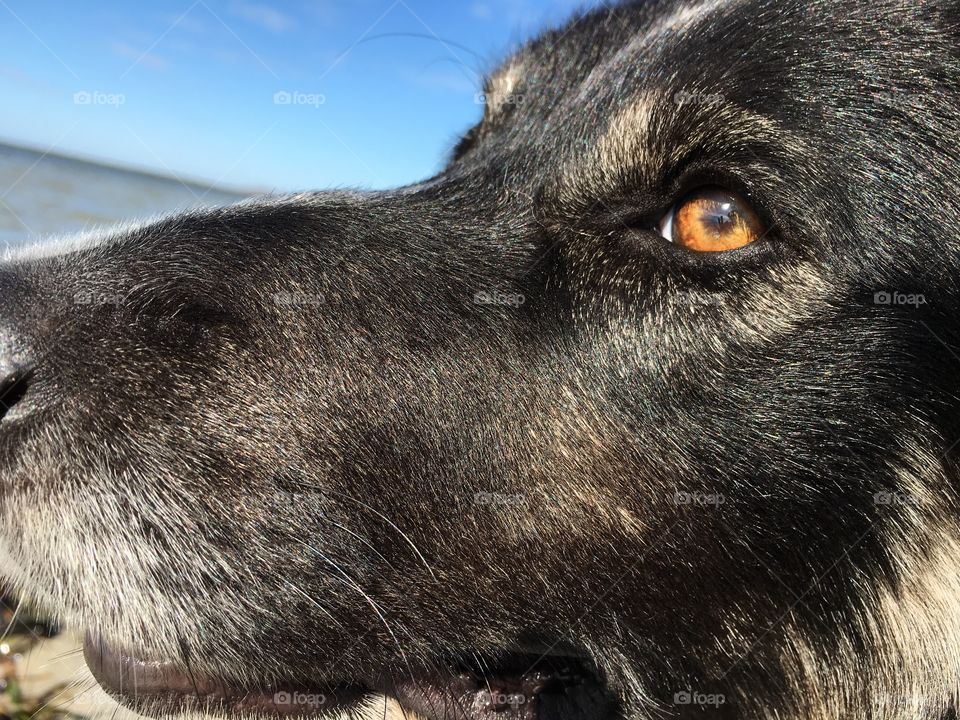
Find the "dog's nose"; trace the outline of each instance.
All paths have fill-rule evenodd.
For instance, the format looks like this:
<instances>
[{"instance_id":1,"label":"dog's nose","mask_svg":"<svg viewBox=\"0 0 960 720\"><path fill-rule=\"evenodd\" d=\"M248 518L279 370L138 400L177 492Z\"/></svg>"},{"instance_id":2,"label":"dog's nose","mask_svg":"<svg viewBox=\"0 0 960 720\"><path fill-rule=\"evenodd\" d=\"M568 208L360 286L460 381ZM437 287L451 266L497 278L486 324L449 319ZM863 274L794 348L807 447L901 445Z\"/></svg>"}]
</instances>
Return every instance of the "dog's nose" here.
<instances>
[{"instance_id":1,"label":"dog's nose","mask_svg":"<svg viewBox=\"0 0 960 720\"><path fill-rule=\"evenodd\" d=\"M0 331L0 419L4 418L17 403L24 399L33 374L33 366L27 353L20 344L9 333Z\"/></svg>"}]
</instances>

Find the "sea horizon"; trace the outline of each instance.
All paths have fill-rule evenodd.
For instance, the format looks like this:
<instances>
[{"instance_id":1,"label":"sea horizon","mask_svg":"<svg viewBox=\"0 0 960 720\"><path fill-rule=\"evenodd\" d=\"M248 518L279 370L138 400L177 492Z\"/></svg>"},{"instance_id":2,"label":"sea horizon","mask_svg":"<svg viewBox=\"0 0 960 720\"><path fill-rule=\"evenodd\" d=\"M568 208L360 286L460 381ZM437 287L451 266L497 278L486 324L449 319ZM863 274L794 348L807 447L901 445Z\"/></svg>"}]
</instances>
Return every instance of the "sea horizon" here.
<instances>
[{"instance_id":1,"label":"sea horizon","mask_svg":"<svg viewBox=\"0 0 960 720\"><path fill-rule=\"evenodd\" d=\"M228 205L254 195L264 194L263 190L236 188L208 183L198 179L169 176L149 169L127 167L107 161L46 150L0 139L0 248L39 240L52 235L62 235L199 207Z\"/></svg>"}]
</instances>

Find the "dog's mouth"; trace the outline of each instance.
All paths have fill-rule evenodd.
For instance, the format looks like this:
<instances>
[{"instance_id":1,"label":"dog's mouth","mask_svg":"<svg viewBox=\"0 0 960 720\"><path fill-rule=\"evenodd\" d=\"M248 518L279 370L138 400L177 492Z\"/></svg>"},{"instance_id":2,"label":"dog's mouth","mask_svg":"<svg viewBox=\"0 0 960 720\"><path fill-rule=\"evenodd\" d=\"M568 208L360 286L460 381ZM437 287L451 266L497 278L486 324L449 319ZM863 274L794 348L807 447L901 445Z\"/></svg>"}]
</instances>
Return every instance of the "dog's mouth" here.
<instances>
[{"instance_id":1,"label":"dog's mouth","mask_svg":"<svg viewBox=\"0 0 960 720\"><path fill-rule=\"evenodd\" d=\"M455 663L427 672L405 672L396 678L383 676L354 683L317 682L316 687L280 683L261 688L241 685L193 672L176 662L149 660L115 649L96 638L88 637L83 648L86 662L99 684L118 701L144 715L163 716L200 712L334 718L380 695L394 698L404 710L427 720L597 720L612 716L615 704L612 694L586 663L574 657L511 654L494 661L478 661L476 666Z\"/></svg>"}]
</instances>

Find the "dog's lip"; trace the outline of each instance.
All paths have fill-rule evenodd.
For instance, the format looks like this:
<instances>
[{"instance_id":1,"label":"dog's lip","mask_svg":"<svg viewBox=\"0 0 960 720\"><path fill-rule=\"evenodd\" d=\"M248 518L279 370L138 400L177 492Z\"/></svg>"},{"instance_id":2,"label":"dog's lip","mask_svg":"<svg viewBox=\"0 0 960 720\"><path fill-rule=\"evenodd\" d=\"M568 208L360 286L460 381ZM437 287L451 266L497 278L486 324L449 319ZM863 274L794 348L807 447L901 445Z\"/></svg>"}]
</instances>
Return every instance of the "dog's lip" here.
<instances>
[{"instance_id":1,"label":"dog's lip","mask_svg":"<svg viewBox=\"0 0 960 720\"><path fill-rule=\"evenodd\" d=\"M353 685L326 686L321 690L280 683L263 688L241 687L219 679L186 670L173 661L145 659L129 652L116 649L97 637L87 634L84 643L84 658L92 674L101 687L118 701L142 714L153 716L165 716L193 710L228 711L243 714L326 717L356 705L371 693L367 688Z\"/></svg>"}]
</instances>

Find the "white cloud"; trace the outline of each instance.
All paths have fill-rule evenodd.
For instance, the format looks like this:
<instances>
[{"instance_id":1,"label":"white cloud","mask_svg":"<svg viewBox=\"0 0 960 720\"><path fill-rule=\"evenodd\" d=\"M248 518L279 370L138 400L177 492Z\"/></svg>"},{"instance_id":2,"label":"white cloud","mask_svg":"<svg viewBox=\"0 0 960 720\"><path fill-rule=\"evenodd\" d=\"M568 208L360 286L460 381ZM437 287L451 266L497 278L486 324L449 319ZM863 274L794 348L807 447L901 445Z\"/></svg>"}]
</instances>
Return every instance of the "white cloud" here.
<instances>
[{"instance_id":1,"label":"white cloud","mask_svg":"<svg viewBox=\"0 0 960 720\"><path fill-rule=\"evenodd\" d=\"M470 10L471 14L476 18L484 20L490 19L492 15L492 10L488 4L480 2L471 5Z\"/></svg>"},{"instance_id":2,"label":"white cloud","mask_svg":"<svg viewBox=\"0 0 960 720\"><path fill-rule=\"evenodd\" d=\"M169 63L166 59L148 51L142 51L124 43L113 43L111 47L116 54L123 58L130 60L136 65L142 65L157 70L165 70L169 67Z\"/></svg>"},{"instance_id":3,"label":"white cloud","mask_svg":"<svg viewBox=\"0 0 960 720\"><path fill-rule=\"evenodd\" d=\"M286 32L296 27L297 23L292 17L273 7L265 4L241 3L233 6L232 13L261 28L277 34Z\"/></svg>"}]
</instances>

